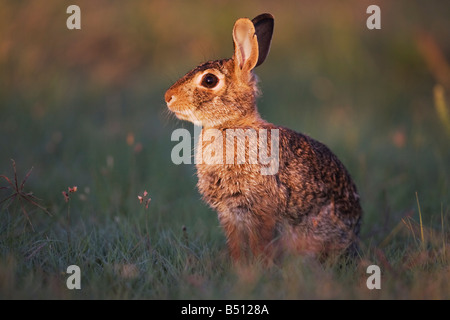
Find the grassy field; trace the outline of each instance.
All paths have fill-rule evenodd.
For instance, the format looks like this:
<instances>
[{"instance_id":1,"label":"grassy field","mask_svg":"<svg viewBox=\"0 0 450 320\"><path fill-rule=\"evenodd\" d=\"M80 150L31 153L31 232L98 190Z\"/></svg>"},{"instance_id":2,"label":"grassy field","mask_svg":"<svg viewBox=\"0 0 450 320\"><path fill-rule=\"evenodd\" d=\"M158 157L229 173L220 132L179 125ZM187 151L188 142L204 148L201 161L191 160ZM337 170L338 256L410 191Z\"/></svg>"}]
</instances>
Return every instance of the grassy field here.
<instances>
[{"instance_id":1,"label":"grassy field","mask_svg":"<svg viewBox=\"0 0 450 320\"><path fill-rule=\"evenodd\" d=\"M0 188L0 212L0 299L450 299L450 19L450 5L444 1L346 1L247 1L208 2L100 1L81 3L82 30L66 29L67 6L59 1L10 1L0 3ZM271 52L265 63L256 70L263 94L258 103L263 119L307 134L325 143L337 154L353 176L360 192L364 211L361 239L361 262L343 267L331 263L319 264L300 257L289 257L282 264L266 269L256 263L247 267L232 266L217 217L199 198L194 165L174 165L171 161L171 131L182 126L193 132L193 125L177 120L167 112L163 97L166 89L183 74L205 60L229 57L232 53L231 29L236 18L270 11L275 17L275 32ZM366 29L366 7L376 2L381 8L382 30ZM372 263L381 266L381 290L368 290L366 267ZM82 290L68 290L66 284L68 265L80 266ZM146 191L151 199L147 207L137 199ZM67 193L75 185L78 191Z\"/></svg>"}]
</instances>

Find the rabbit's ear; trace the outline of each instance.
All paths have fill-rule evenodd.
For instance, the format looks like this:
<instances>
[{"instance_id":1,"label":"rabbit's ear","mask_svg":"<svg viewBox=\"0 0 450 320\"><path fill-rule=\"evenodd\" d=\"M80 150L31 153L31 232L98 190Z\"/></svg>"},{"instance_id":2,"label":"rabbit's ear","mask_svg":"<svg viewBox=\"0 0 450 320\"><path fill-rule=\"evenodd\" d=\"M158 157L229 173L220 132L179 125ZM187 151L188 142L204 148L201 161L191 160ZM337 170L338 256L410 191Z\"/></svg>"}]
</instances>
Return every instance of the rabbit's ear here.
<instances>
[{"instance_id":1,"label":"rabbit's ear","mask_svg":"<svg viewBox=\"0 0 450 320\"><path fill-rule=\"evenodd\" d=\"M255 68L264 62L269 52L273 33L274 27L274 19L272 15L267 13L256 16L252 21L255 28L255 32L257 36L259 53L258 61Z\"/></svg>"},{"instance_id":2,"label":"rabbit's ear","mask_svg":"<svg viewBox=\"0 0 450 320\"><path fill-rule=\"evenodd\" d=\"M236 68L244 72L248 72L252 70L256 65L258 61L258 44L257 37L255 33L255 28L253 24L248 18L242 18L237 20L234 26L233 31L233 38L235 50L234 55L234 59L236 64Z\"/></svg>"}]
</instances>

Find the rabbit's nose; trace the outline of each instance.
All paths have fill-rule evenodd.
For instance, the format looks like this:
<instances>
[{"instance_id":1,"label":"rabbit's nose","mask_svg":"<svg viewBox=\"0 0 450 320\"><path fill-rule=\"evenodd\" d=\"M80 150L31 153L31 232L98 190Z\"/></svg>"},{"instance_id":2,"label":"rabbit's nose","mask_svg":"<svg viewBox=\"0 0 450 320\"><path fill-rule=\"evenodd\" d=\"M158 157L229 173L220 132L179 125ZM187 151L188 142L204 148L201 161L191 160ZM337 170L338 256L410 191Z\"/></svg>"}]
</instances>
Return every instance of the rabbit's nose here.
<instances>
[{"instance_id":1,"label":"rabbit's nose","mask_svg":"<svg viewBox=\"0 0 450 320\"><path fill-rule=\"evenodd\" d=\"M166 92L165 95L165 100L167 104L169 104L175 100L175 97L170 90Z\"/></svg>"}]
</instances>

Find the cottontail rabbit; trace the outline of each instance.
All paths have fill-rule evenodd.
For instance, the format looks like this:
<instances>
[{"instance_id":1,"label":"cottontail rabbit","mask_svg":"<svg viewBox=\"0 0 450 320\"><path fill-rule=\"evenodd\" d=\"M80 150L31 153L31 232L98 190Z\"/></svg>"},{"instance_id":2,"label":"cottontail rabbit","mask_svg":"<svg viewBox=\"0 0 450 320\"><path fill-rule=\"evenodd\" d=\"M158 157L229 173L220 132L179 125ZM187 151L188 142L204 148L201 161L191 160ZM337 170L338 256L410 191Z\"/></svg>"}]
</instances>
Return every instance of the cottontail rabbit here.
<instances>
[{"instance_id":1,"label":"cottontail rabbit","mask_svg":"<svg viewBox=\"0 0 450 320\"><path fill-rule=\"evenodd\" d=\"M255 101L258 95L257 78L251 71L264 61L269 51L275 19L269 14L262 14L251 20L243 18L237 20L233 29L234 53L232 58L207 62L193 69L167 90L164 97L168 107L179 119L186 120L202 126L201 140L196 151L198 188L204 199L217 212L221 224L225 232L231 256L235 261L250 257L263 257L271 259L283 252L291 252L322 257L331 254L352 253L356 251L362 211L356 187L344 166L325 145L309 137L286 128L273 125L260 118ZM264 155L262 148L273 156L270 163L261 161ZM239 146L235 142L236 138L241 144L241 151L245 150L244 155L238 153Z\"/></svg>"}]
</instances>

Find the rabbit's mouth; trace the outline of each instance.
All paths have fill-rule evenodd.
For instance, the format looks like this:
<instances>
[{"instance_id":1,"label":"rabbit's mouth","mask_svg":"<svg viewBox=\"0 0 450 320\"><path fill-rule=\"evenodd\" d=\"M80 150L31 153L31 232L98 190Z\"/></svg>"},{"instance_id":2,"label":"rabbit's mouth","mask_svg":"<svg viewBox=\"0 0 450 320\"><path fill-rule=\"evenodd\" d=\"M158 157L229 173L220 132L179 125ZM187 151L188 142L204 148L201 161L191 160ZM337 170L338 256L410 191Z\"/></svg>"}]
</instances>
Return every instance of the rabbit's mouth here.
<instances>
[{"instance_id":1,"label":"rabbit's mouth","mask_svg":"<svg viewBox=\"0 0 450 320\"><path fill-rule=\"evenodd\" d=\"M192 116L192 112L189 110L172 110L173 113L179 118L183 120L189 120L190 116Z\"/></svg>"},{"instance_id":2,"label":"rabbit's mouth","mask_svg":"<svg viewBox=\"0 0 450 320\"><path fill-rule=\"evenodd\" d=\"M186 109L184 110L172 110L172 111L176 116L178 119L183 120L189 121L195 124L196 125L202 125L202 121L194 114L192 110Z\"/></svg>"}]
</instances>

